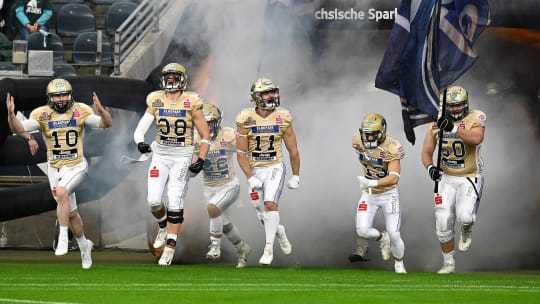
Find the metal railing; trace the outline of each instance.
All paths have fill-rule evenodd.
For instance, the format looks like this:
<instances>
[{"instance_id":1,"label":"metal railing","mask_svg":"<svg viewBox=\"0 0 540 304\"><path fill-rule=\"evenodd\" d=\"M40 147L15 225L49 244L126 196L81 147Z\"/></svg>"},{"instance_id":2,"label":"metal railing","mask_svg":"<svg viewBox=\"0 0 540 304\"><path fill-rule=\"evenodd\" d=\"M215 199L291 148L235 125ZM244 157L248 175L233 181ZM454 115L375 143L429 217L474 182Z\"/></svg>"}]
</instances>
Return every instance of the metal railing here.
<instances>
[{"instance_id":1,"label":"metal railing","mask_svg":"<svg viewBox=\"0 0 540 304\"><path fill-rule=\"evenodd\" d=\"M114 75L119 75L121 72L121 65L127 57L149 32L159 32L159 22L160 16L166 12L168 6L174 2L169 0L143 0L139 5L123 23L119 27L115 32L114 43L113 63L114 67Z\"/></svg>"}]
</instances>

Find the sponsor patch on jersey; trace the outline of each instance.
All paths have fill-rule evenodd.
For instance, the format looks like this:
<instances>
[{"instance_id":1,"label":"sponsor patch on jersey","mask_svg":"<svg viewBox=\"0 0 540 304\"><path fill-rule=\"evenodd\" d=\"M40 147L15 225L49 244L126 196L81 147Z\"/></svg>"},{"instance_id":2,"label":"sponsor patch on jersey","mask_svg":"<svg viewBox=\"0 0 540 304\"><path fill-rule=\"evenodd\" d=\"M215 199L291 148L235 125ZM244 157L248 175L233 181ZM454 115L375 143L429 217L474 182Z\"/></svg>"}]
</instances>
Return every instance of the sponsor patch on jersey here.
<instances>
[{"instance_id":1,"label":"sponsor patch on jersey","mask_svg":"<svg viewBox=\"0 0 540 304\"><path fill-rule=\"evenodd\" d=\"M382 158L378 158L368 157L363 154L360 154L359 157L360 162L361 162L365 164L379 165L383 165L383 160Z\"/></svg>"},{"instance_id":2,"label":"sponsor patch on jersey","mask_svg":"<svg viewBox=\"0 0 540 304\"><path fill-rule=\"evenodd\" d=\"M486 120L486 116L483 114L482 114L478 116L479 120L481 121L485 121Z\"/></svg>"},{"instance_id":3,"label":"sponsor patch on jersey","mask_svg":"<svg viewBox=\"0 0 540 304\"><path fill-rule=\"evenodd\" d=\"M150 170L149 174L151 178L155 178L159 177L159 171L155 166Z\"/></svg>"},{"instance_id":4,"label":"sponsor patch on jersey","mask_svg":"<svg viewBox=\"0 0 540 304\"><path fill-rule=\"evenodd\" d=\"M184 108L191 108L191 102L189 100L185 100L187 101L184 101L183 106L184 104Z\"/></svg>"},{"instance_id":5,"label":"sponsor patch on jersey","mask_svg":"<svg viewBox=\"0 0 540 304\"><path fill-rule=\"evenodd\" d=\"M248 117L244 122L244 125L247 126L251 126L256 124L256 122L252 117Z\"/></svg>"},{"instance_id":6,"label":"sponsor patch on jersey","mask_svg":"<svg viewBox=\"0 0 540 304\"><path fill-rule=\"evenodd\" d=\"M281 116L277 116L275 121L276 121L277 124L282 124L283 122L283 118Z\"/></svg>"},{"instance_id":7,"label":"sponsor patch on jersey","mask_svg":"<svg viewBox=\"0 0 540 304\"><path fill-rule=\"evenodd\" d=\"M254 133L258 133L256 134L265 133L278 133L279 131L279 126L277 125L274 125L270 126L255 126L251 128L253 134Z\"/></svg>"},{"instance_id":8,"label":"sponsor patch on jersey","mask_svg":"<svg viewBox=\"0 0 540 304\"><path fill-rule=\"evenodd\" d=\"M208 152L207 156L208 158L213 157L217 157L226 155L226 153L224 149L220 149L216 150L212 150Z\"/></svg>"},{"instance_id":9,"label":"sponsor patch on jersey","mask_svg":"<svg viewBox=\"0 0 540 304\"><path fill-rule=\"evenodd\" d=\"M386 151L380 151L379 153L379 157L384 159L386 156Z\"/></svg>"},{"instance_id":10,"label":"sponsor patch on jersey","mask_svg":"<svg viewBox=\"0 0 540 304\"><path fill-rule=\"evenodd\" d=\"M163 108L158 110L158 112L160 116L169 117L186 117L186 110L174 109L165 109Z\"/></svg>"},{"instance_id":11,"label":"sponsor patch on jersey","mask_svg":"<svg viewBox=\"0 0 540 304\"><path fill-rule=\"evenodd\" d=\"M152 107L157 108L163 107L164 105L164 103L159 99L157 99L152 102Z\"/></svg>"},{"instance_id":12,"label":"sponsor patch on jersey","mask_svg":"<svg viewBox=\"0 0 540 304\"><path fill-rule=\"evenodd\" d=\"M227 147L227 141L223 138L222 138L219 144L221 148L222 147Z\"/></svg>"},{"instance_id":13,"label":"sponsor patch on jersey","mask_svg":"<svg viewBox=\"0 0 540 304\"><path fill-rule=\"evenodd\" d=\"M68 160L77 159L78 157L78 153L76 147L75 149L67 150L53 150L52 152L54 161L55 160Z\"/></svg>"},{"instance_id":14,"label":"sponsor patch on jersey","mask_svg":"<svg viewBox=\"0 0 540 304\"><path fill-rule=\"evenodd\" d=\"M79 118L80 116L80 110L79 112L78 108L75 108L73 111L73 117L75 118Z\"/></svg>"},{"instance_id":15,"label":"sponsor patch on jersey","mask_svg":"<svg viewBox=\"0 0 540 304\"><path fill-rule=\"evenodd\" d=\"M49 120L48 125L49 129L53 129L71 127L75 127L76 125L76 120L71 119L69 120L50 121Z\"/></svg>"},{"instance_id":16,"label":"sponsor patch on jersey","mask_svg":"<svg viewBox=\"0 0 540 304\"><path fill-rule=\"evenodd\" d=\"M358 206L358 211L367 211L368 206L365 201L362 201Z\"/></svg>"},{"instance_id":17,"label":"sponsor patch on jersey","mask_svg":"<svg viewBox=\"0 0 540 304\"><path fill-rule=\"evenodd\" d=\"M458 127L464 129L465 129L466 124L465 123L464 121L461 121Z\"/></svg>"},{"instance_id":18,"label":"sponsor patch on jersey","mask_svg":"<svg viewBox=\"0 0 540 304\"><path fill-rule=\"evenodd\" d=\"M436 204L438 205L443 203L443 200L441 195L439 194L437 194L434 198L435 205Z\"/></svg>"},{"instance_id":19,"label":"sponsor patch on jersey","mask_svg":"<svg viewBox=\"0 0 540 304\"><path fill-rule=\"evenodd\" d=\"M50 120L51 116L50 113L46 112L44 112L40 114L38 118L39 121L46 121Z\"/></svg>"}]
</instances>

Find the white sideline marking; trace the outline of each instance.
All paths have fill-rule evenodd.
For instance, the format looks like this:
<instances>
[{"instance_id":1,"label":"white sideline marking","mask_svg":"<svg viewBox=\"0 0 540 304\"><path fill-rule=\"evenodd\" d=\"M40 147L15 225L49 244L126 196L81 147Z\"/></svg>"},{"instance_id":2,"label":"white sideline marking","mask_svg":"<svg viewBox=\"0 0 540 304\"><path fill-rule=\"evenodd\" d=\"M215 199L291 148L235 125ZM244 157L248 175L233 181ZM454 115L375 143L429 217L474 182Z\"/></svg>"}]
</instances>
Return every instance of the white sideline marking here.
<instances>
[{"instance_id":1,"label":"white sideline marking","mask_svg":"<svg viewBox=\"0 0 540 304\"><path fill-rule=\"evenodd\" d=\"M28 300L12 299L4 298L0 298L0 302L15 303L23 303L42 304L76 304L73 302L58 302L42 301Z\"/></svg>"},{"instance_id":2,"label":"white sideline marking","mask_svg":"<svg viewBox=\"0 0 540 304\"><path fill-rule=\"evenodd\" d=\"M166 284L154 283L144 284L140 283L130 284L90 284L68 283L53 284L37 283L14 284L8 283L0 283L0 287L13 290L18 289L38 288L44 290L56 290L74 288L80 288L108 290L131 290L136 287L139 290L154 290L157 288L174 288L184 290L204 290L210 287L217 287L226 290L259 291L262 290L287 291L309 291L324 288L333 288L337 293L347 289L356 290L359 284L281 284L267 283L245 284L223 283L207 283L199 282L197 283L188 283ZM540 292L540 286L493 285L458 286L455 284L411 285L402 284L398 286L391 284L363 284L367 291L440 291L447 292L449 287L454 291L517 291ZM30 302L33 303L57 303L55 302Z\"/></svg>"}]
</instances>

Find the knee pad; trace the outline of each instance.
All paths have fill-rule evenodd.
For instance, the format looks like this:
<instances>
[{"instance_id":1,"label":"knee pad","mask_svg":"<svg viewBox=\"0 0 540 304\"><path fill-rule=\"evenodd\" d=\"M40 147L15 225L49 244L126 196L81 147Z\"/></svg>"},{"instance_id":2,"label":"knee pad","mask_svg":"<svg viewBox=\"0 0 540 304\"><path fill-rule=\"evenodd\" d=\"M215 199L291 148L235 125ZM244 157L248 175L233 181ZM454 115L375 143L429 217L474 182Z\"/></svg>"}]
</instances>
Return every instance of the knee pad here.
<instances>
[{"instance_id":1,"label":"knee pad","mask_svg":"<svg viewBox=\"0 0 540 304\"><path fill-rule=\"evenodd\" d=\"M184 219L183 214L184 213L183 209L179 209L181 210L167 210L167 221L173 224L179 224L183 223Z\"/></svg>"},{"instance_id":2,"label":"knee pad","mask_svg":"<svg viewBox=\"0 0 540 304\"><path fill-rule=\"evenodd\" d=\"M226 234L230 232L231 230L232 232L233 226L234 225L230 222L226 224L223 227L223 233Z\"/></svg>"},{"instance_id":3,"label":"knee pad","mask_svg":"<svg viewBox=\"0 0 540 304\"><path fill-rule=\"evenodd\" d=\"M442 231L441 230L437 228L436 233L440 243L446 243L450 241L454 238L454 233L452 230L448 230Z\"/></svg>"},{"instance_id":4,"label":"knee pad","mask_svg":"<svg viewBox=\"0 0 540 304\"><path fill-rule=\"evenodd\" d=\"M380 234L376 229L367 227L356 227L356 231L359 237L369 240L376 240L379 236Z\"/></svg>"},{"instance_id":5,"label":"knee pad","mask_svg":"<svg viewBox=\"0 0 540 304\"><path fill-rule=\"evenodd\" d=\"M150 210L152 212L156 212L160 210L163 206L161 202L149 202Z\"/></svg>"}]
</instances>

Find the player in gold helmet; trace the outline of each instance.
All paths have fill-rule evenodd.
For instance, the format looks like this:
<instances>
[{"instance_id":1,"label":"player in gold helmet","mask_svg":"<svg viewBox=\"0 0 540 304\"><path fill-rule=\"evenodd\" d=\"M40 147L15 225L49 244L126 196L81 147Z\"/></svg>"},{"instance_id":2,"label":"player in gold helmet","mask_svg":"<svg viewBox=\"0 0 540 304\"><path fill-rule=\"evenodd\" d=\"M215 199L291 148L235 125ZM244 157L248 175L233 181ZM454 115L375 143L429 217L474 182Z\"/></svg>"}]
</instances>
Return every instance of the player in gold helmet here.
<instances>
[{"instance_id":1,"label":"player in gold helmet","mask_svg":"<svg viewBox=\"0 0 540 304\"><path fill-rule=\"evenodd\" d=\"M403 262L405 246L400 234L401 212L398 189L397 185L400 178L400 162L404 157L405 153L400 141L386 134L387 124L385 118L381 115L374 112L365 116L362 121L358 133L354 134L352 141L352 145L363 168L363 174L357 177L363 191L357 205L356 216L356 230L359 238L366 240L375 240L380 241L380 247L383 260L388 260L393 256L395 272L400 274L407 273ZM352 261L363 260L367 259L367 245L365 241L358 240L359 247L355 253L348 258ZM373 227L373 223L376 213L380 209L383 213L385 221L386 231L380 231Z\"/></svg>"},{"instance_id":2,"label":"player in gold helmet","mask_svg":"<svg viewBox=\"0 0 540 304\"><path fill-rule=\"evenodd\" d=\"M169 63L162 68L161 89L148 94L146 101L147 107L134 132L134 140L140 153L146 154L152 152L152 158L148 171L148 192L147 201L151 212L158 222L159 228L153 247L159 250L164 248L158 264L164 266L171 265L174 255L179 231L184 219L184 200L190 175L187 170L196 176L202 169L211 143L209 130L202 111L203 103L202 98L195 92L186 91L187 83L187 74L185 68L177 63ZM194 150L194 140L193 136L195 127L202 138L200 150L197 158L191 163ZM145 143L145 134L153 123L157 131L152 144ZM165 188L167 188L167 204L161 201Z\"/></svg>"},{"instance_id":3,"label":"player in gold helmet","mask_svg":"<svg viewBox=\"0 0 540 304\"><path fill-rule=\"evenodd\" d=\"M474 110L469 110L467 90L460 86L452 86L446 90L446 106L439 120L431 126L425 137L422 150L422 161L432 179L440 184L434 200L435 210L436 230L443 256L443 266L437 273L444 274L455 273L454 251L455 245L454 227L457 221L461 226L458 247L459 251L466 251L472 243L472 227L475 222L482 191L483 181L483 163L479 148L484 138L486 116L482 111ZM433 155L438 143L441 128L443 138L441 151L442 155L440 168L433 164Z\"/></svg>"},{"instance_id":4,"label":"player in gold helmet","mask_svg":"<svg viewBox=\"0 0 540 304\"><path fill-rule=\"evenodd\" d=\"M238 179L235 174L234 168L233 157L236 152L236 133L234 129L229 127L221 127L222 116L221 111L215 104L204 103L203 108L203 113L209 126L211 136L212 144L206 158L203 170L203 184L204 194L208 215L210 218L209 228L210 234L210 241L209 250L206 254L206 258L210 260L217 261L221 259L221 250L222 236L225 235L230 242L234 245L237 251L238 262L236 268L244 268L247 264L247 258L251 251L251 247L244 241L237 226L232 223L225 214L236 201L240 192L240 187ZM197 135L195 139L196 145L196 154L200 148L201 138Z\"/></svg>"},{"instance_id":5,"label":"player in gold helmet","mask_svg":"<svg viewBox=\"0 0 540 304\"><path fill-rule=\"evenodd\" d=\"M68 229L70 228L75 236L81 252L82 262L82 269L89 269L92 265L91 254L93 243L85 237L82 220L78 212L76 199L74 191L83 181L88 169L88 164L83 154L84 131L86 125L97 128L109 128L112 124L112 118L102 105L97 95L93 92L93 103L99 114L95 115L91 107L83 103L75 102L72 97L72 86L66 79L53 79L48 85L46 90L47 100L47 105L39 107L31 112L29 119L22 122L17 119L14 113L15 105L13 96L7 95L8 119L12 131L19 134L28 131L41 130L47 147L48 171L48 177L52 193L57 203L57 213L59 228L58 242L55 251L55 255L65 255L68 251Z\"/></svg>"},{"instance_id":6,"label":"player in gold helmet","mask_svg":"<svg viewBox=\"0 0 540 304\"><path fill-rule=\"evenodd\" d=\"M248 181L251 199L256 207L258 217L264 224L266 241L264 251L258 263L265 265L270 265L273 259L273 247L276 234L282 251L286 254L291 254L292 247L286 235L284 226L280 224L280 216L278 210L279 199L281 194L285 178L286 169L283 161L282 146L283 141L288 150L293 174L287 183L288 188L294 189L298 187L300 182L299 172L300 168L300 157L298 152L296 135L292 125L293 119L289 111L280 107L279 88L273 81L267 78L259 78L251 86L251 100L255 103L255 107L244 109L236 117L237 130L238 162Z\"/></svg>"}]
</instances>

